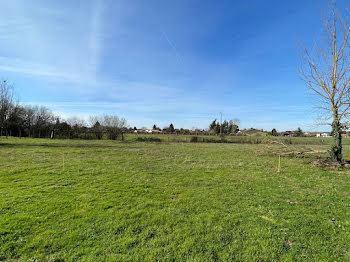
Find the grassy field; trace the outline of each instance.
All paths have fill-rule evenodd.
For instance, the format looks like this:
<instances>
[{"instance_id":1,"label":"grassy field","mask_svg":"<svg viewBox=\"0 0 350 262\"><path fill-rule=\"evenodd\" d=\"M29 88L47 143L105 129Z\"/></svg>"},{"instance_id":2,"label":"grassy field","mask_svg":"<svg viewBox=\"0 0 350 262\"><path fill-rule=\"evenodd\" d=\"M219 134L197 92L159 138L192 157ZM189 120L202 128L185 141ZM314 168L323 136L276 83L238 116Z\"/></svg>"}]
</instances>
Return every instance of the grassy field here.
<instances>
[{"instance_id":1,"label":"grassy field","mask_svg":"<svg viewBox=\"0 0 350 262\"><path fill-rule=\"evenodd\" d=\"M268 144L271 140L278 141L282 142L286 144L306 145L330 145L333 140L331 137L324 138L320 137L284 137L280 136L276 137L270 136L225 136L225 142L232 143L258 144ZM221 139L220 136L205 136L183 135L171 135L163 134L159 135L155 134L126 134L126 141L133 142L140 140L147 140L158 139L163 142L191 142L191 137L198 137L199 141L204 140L212 142L217 141L218 143ZM350 145L350 138L343 138L343 145Z\"/></svg>"},{"instance_id":2,"label":"grassy field","mask_svg":"<svg viewBox=\"0 0 350 262\"><path fill-rule=\"evenodd\" d=\"M314 167L309 164L311 158L281 158L281 172L277 173L277 156L271 152L278 150L278 145L250 144L184 143L154 143L132 142L101 141L22 139L0 139L0 260L19 261L336 261L350 261L350 170L330 170ZM300 143L294 147L326 149L326 145L304 145ZM344 146L344 156L350 155L350 146Z\"/></svg>"}]
</instances>

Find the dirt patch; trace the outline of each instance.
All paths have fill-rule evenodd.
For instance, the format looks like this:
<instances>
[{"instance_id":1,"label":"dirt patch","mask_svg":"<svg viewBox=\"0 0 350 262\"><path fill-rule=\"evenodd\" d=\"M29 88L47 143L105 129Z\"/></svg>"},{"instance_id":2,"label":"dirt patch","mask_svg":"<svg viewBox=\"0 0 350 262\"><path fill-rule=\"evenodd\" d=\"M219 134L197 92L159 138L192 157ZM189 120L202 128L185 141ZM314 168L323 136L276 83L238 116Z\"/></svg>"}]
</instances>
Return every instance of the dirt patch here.
<instances>
[{"instance_id":1,"label":"dirt patch","mask_svg":"<svg viewBox=\"0 0 350 262\"><path fill-rule=\"evenodd\" d=\"M341 163L332 161L329 159L319 159L315 160L310 163L312 166L321 167L331 168L335 169L340 168L350 168L350 161L344 161Z\"/></svg>"}]
</instances>

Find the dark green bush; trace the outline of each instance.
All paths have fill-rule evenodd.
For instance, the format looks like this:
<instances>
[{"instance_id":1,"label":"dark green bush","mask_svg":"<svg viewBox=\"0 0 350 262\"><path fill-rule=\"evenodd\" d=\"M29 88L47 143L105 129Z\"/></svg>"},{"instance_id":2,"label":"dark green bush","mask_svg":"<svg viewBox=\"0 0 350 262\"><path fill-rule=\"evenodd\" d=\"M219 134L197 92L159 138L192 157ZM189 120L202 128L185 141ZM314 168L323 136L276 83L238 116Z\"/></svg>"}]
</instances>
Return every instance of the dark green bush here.
<instances>
[{"instance_id":1,"label":"dark green bush","mask_svg":"<svg viewBox=\"0 0 350 262\"><path fill-rule=\"evenodd\" d=\"M191 142L195 143L198 142L198 137L197 136L193 136L192 138L191 136L190 142Z\"/></svg>"},{"instance_id":2,"label":"dark green bush","mask_svg":"<svg viewBox=\"0 0 350 262\"><path fill-rule=\"evenodd\" d=\"M159 138L157 138L149 137L151 138L145 137L138 137L137 136L136 141L141 142L161 142L163 141Z\"/></svg>"}]
</instances>

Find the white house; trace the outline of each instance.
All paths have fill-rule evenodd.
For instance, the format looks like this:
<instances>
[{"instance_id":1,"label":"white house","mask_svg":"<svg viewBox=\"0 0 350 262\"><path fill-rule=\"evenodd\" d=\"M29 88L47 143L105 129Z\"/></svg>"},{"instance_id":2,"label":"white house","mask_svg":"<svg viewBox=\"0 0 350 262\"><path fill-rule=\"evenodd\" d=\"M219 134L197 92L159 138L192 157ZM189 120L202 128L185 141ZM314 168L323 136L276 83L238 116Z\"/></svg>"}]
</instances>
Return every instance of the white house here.
<instances>
[{"instance_id":1,"label":"white house","mask_svg":"<svg viewBox=\"0 0 350 262\"><path fill-rule=\"evenodd\" d=\"M329 133L322 133L321 136L324 137L331 137Z\"/></svg>"}]
</instances>

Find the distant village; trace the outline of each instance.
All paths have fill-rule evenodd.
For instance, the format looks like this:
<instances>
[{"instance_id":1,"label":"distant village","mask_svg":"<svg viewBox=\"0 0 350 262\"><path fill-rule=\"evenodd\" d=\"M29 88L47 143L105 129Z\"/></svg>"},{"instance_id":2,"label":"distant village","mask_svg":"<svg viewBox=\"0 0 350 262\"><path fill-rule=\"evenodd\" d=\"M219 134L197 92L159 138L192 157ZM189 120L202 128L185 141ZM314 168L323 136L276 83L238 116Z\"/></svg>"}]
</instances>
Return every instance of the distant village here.
<instances>
[{"instance_id":1,"label":"distant village","mask_svg":"<svg viewBox=\"0 0 350 262\"><path fill-rule=\"evenodd\" d=\"M224 134L226 135L233 136L267 136L271 135L275 136L292 137L311 137L328 138L332 137L331 132L304 132L300 133L300 130L293 131L289 131L277 132L273 134L269 131L265 131L261 129L249 128L251 129L245 129L239 130L235 133ZM133 129L129 128L129 133L140 134L166 134L189 135L221 135L213 130L207 129L175 129L171 131L167 128L161 129L149 129L145 128L137 129ZM350 133L345 133L341 135L344 137L350 137Z\"/></svg>"}]
</instances>

